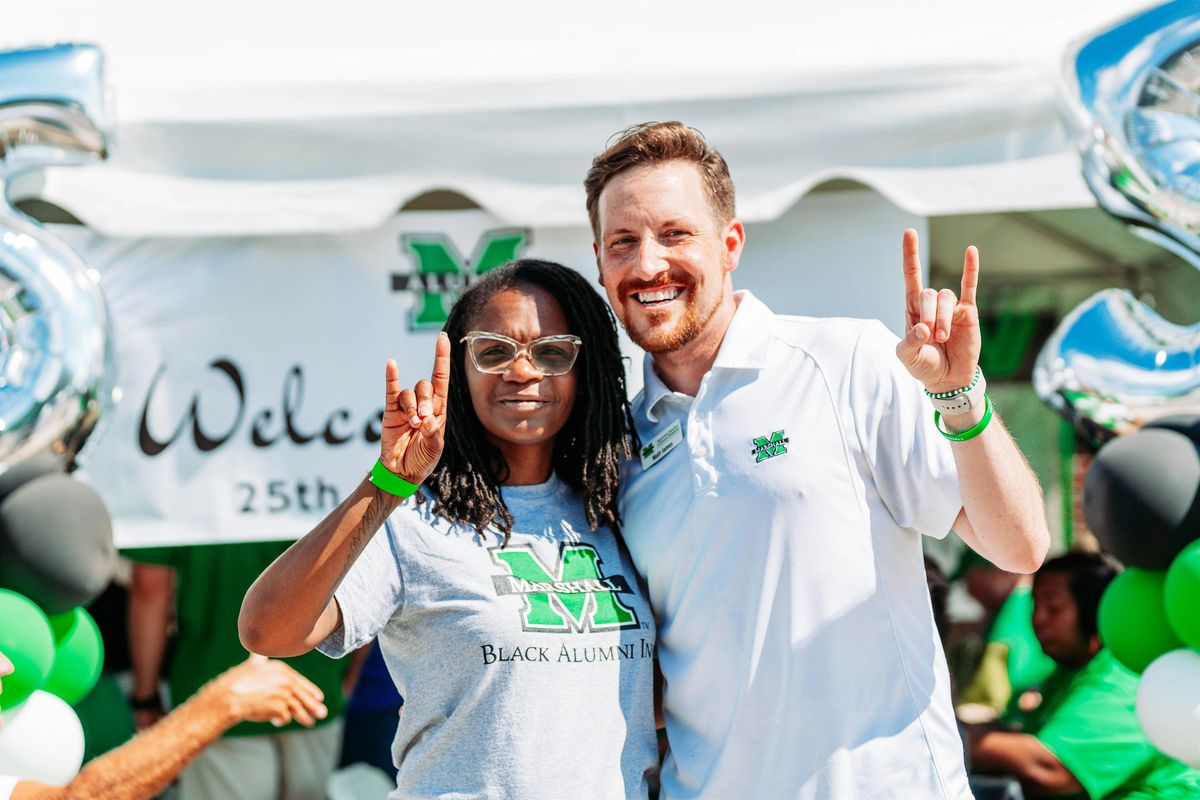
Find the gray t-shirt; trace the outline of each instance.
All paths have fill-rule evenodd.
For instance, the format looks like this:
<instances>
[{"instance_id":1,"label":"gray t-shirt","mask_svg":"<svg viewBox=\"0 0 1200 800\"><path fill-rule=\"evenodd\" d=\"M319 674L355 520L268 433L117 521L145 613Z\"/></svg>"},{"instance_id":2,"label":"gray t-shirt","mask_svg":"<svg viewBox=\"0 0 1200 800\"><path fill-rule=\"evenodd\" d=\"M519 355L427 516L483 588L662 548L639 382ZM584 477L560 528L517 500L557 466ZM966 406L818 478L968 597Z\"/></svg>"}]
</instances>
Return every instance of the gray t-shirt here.
<instances>
[{"instance_id":1,"label":"gray t-shirt","mask_svg":"<svg viewBox=\"0 0 1200 800\"><path fill-rule=\"evenodd\" d=\"M389 797L398 798L646 798L646 775L658 766L653 707L654 622L646 596L625 549L609 528L588 531L581 497L555 477L544 484L500 489L516 524L506 547L494 533L482 538L473 528L453 525L432 514L432 502L402 504L368 544L335 593L344 624L318 647L336 658L378 636L384 659L405 703L393 745L398 787Z\"/></svg>"}]
</instances>

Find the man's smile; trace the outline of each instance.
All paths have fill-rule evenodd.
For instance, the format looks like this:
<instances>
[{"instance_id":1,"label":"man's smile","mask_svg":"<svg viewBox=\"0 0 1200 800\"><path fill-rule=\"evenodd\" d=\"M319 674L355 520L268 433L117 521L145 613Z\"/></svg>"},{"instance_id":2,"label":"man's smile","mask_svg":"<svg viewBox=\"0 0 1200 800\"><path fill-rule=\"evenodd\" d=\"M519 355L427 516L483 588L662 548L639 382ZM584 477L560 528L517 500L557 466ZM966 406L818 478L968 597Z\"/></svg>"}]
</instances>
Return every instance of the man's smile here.
<instances>
[{"instance_id":1,"label":"man's smile","mask_svg":"<svg viewBox=\"0 0 1200 800\"><path fill-rule=\"evenodd\" d=\"M632 298L644 306L652 308L663 305L672 301L682 295L684 291L682 287L664 287L651 290L645 290L632 293Z\"/></svg>"}]
</instances>

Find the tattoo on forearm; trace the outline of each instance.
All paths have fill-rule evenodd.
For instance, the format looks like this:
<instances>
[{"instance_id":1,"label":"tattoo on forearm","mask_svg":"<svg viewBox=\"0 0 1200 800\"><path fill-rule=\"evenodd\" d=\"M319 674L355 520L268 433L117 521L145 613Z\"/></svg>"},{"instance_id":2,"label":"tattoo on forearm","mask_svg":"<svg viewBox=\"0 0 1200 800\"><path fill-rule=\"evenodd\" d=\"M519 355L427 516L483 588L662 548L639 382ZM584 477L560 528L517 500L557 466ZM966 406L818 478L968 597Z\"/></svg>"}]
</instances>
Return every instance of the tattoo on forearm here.
<instances>
[{"instance_id":1,"label":"tattoo on forearm","mask_svg":"<svg viewBox=\"0 0 1200 800\"><path fill-rule=\"evenodd\" d=\"M350 539L348 555L342 571L342 577L344 577L372 537L382 525L391 511L390 495L385 494L382 490L375 488L374 493L362 518Z\"/></svg>"}]
</instances>

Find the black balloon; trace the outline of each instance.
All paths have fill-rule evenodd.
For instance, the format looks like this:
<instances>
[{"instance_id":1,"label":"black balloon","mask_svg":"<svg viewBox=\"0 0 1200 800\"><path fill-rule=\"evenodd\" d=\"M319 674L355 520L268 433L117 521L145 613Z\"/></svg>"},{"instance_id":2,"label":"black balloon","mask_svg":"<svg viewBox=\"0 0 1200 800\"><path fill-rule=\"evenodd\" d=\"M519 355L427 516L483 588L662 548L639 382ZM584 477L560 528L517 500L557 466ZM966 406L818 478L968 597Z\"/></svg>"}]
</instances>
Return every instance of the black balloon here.
<instances>
[{"instance_id":1,"label":"black balloon","mask_svg":"<svg viewBox=\"0 0 1200 800\"><path fill-rule=\"evenodd\" d=\"M1179 552L1200 534L1200 443L1183 431L1192 431L1189 421L1174 418L1171 422L1117 438L1101 448L1087 474L1083 495L1083 512L1088 525L1097 537L1102 547L1126 564L1147 569L1165 569Z\"/></svg>"},{"instance_id":2,"label":"black balloon","mask_svg":"<svg viewBox=\"0 0 1200 800\"><path fill-rule=\"evenodd\" d=\"M1160 417L1149 422L1142 428L1162 428L1172 430L1187 435L1195 442L1200 443L1200 416L1183 414Z\"/></svg>"},{"instance_id":3,"label":"black balloon","mask_svg":"<svg viewBox=\"0 0 1200 800\"><path fill-rule=\"evenodd\" d=\"M55 473L64 473L64 459L44 452L33 455L7 468L0 476L0 500L6 497L22 485L44 475Z\"/></svg>"},{"instance_id":4,"label":"black balloon","mask_svg":"<svg viewBox=\"0 0 1200 800\"><path fill-rule=\"evenodd\" d=\"M107 586L113 576L116 560L110 516L100 497L88 486L66 475L50 474L32 480L18 487L0 502L0 586L27 596L50 616L90 602Z\"/></svg>"}]
</instances>

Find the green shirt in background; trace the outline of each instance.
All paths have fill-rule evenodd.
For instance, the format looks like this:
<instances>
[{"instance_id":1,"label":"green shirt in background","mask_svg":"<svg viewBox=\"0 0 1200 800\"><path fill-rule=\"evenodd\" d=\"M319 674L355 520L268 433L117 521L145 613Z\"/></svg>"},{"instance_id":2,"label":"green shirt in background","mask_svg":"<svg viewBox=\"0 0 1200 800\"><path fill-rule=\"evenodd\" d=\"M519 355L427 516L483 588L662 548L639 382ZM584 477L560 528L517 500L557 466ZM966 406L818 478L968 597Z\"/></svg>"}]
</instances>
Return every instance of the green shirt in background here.
<instances>
[{"instance_id":1,"label":"green shirt in background","mask_svg":"<svg viewBox=\"0 0 1200 800\"><path fill-rule=\"evenodd\" d=\"M1025 731L1033 734L1054 754L1082 785L1091 799L1111 798L1115 800L1194 800L1200 796L1200 772L1162 754L1147 739L1136 718L1135 705L1138 676L1121 665L1107 649L1102 649L1080 670L1058 668L1044 684L1042 705L1025 718Z\"/></svg>"},{"instance_id":2,"label":"green shirt in background","mask_svg":"<svg viewBox=\"0 0 1200 800\"><path fill-rule=\"evenodd\" d=\"M123 555L133 561L174 567L175 574L177 629L173 653L166 678L174 705L182 703L210 679L249 657L238 638L237 621L243 597L255 579L292 542L255 542L247 543L135 549L123 551ZM324 694L329 716L320 724L339 718L346 704L341 685L349 663L345 660L333 660L315 651L298 657L282 659L319 687ZM242 723L225 734L232 736L260 735L303 728L296 722L280 729L268 723Z\"/></svg>"},{"instance_id":3,"label":"green shirt in background","mask_svg":"<svg viewBox=\"0 0 1200 800\"><path fill-rule=\"evenodd\" d=\"M1043 652L1032 628L1033 604L1030 585L1014 587L1002 605L990 627L983 654L974 674L959 696L960 702L984 704L1007 715L1017 708L1020 696L1025 690L1041 685L1056 668L1055 662Z\"/></svg>"},{"instance_id":4,"label":"green shirt in background","mask_svg":"<svg viewBox=\"0 0 1200 800\"><path fill-rule=\"evenodd\" d=\"M1013 695L1018 695L1027 689L1041 684L1056 668L1055 662L1043 652L1032 627L1033 602L1031 586L1021 585L1013 589L997 614L988 636L988 641L1002 643L1008 647L1007 672Z\"/></svg>"}]
</instances>

